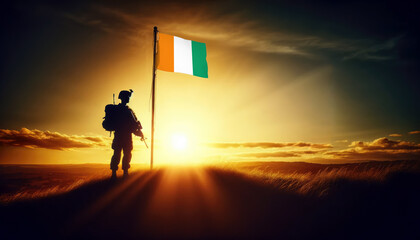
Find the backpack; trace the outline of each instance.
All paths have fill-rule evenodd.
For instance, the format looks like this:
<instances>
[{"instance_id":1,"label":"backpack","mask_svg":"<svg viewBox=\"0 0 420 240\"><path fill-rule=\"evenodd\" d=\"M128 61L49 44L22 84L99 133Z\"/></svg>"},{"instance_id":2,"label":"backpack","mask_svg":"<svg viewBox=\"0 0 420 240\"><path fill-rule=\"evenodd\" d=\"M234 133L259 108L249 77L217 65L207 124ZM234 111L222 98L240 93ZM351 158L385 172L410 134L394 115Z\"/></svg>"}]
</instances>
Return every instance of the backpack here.
<instances>
[{"instance_id":1,"label":"backpack","mask_svg":"<svg viewBox=\"0 0 420 240\"><path fill-rule=\"evenodd\" d=\"M103 128L108 131L115 131L118 123L118 105L113 104L109 104L105 106L105 115L104 119L102 123Z\"/></svg>"}]
</instances>

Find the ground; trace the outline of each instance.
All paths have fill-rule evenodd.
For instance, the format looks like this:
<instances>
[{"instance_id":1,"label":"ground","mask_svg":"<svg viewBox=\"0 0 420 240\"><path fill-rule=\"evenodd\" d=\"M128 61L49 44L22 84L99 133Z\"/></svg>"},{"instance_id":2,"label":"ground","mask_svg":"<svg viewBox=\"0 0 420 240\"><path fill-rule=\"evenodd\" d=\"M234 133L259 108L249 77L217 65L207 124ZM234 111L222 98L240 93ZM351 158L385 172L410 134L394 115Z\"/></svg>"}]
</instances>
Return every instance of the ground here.
<instances>
[{"instance_id":1,"label":"ground","mask_svg":"<svg viewBox=\"0 0 420 240\"><path fill-rule=\"evenodd\" d=\"M181 167L162 167L154 170L138 169L131 174L129 178L112 181L108 179L109 170L103 165L41 166L4 165L0 167L1 177L1 224L0 229L5 239L49 239L238 239L256 239L271 238L294 239L322 238L357 239L377 238L418 239L420 220L420 179L419 162L413 161L390 162L332 165L301 163L238 163L221 166Z\"/></svg>"}]
</instances>

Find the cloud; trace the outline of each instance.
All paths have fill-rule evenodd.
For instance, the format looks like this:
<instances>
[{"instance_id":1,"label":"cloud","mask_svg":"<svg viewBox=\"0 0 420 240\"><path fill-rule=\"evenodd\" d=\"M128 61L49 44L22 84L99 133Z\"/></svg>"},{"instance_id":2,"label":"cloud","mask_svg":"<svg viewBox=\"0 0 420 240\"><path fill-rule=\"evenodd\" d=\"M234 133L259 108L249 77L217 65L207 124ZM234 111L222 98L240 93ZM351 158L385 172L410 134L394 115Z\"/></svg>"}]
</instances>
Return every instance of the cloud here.
<instances>
[{"instance_id":1,"label":"cloud","mask_svg":"<svg viewBox=\"0 0 420 240\"><path fill-rule=\"evenodd\" d=\"M313 151L309 150L307 151L287 151L267 152L262 152L250 153L246 153L236 154L235 156L239 157L250 158L276 158L295 157L302 157L302 155L306 155L317 154L321 152L319 151Z\"/></svg>"},{"instance_id":2,"label":"cloud","mask_svg":"<svg viewBox=\"0 0 420 240\"><path fill-rule=\"evenodd\" d=\"M39 148L59 150L71 149L80 148L89 148L103 146L105 145L105 141L102 137L86 136L70 135L62 134L55 132L36 130L30 130L26 128L22 128L21 130L16 130L0 129L0 144L3 145L31 148Z\"/></svg>"},{"instance_id":3,"label":"cloud","mask_svg":"<svg viewBox=\"0 0 420 240\"><path fill-rule=\"evenodd\" d=\"M364 48L363 48L344 57L343 60L357 59L364 60L371 60L378 61L389 60L394 58L390 52L391 50L395 49L396 46L398 42L402 37L403 36L396 36L396 37L389 39L384 42L380 43L376 43L368 47Z\"/></svg>"},{"instance_id":4,"label":"cloud","mask_svg":"<svg viewBox=\"0 0 420 240\"><path fill-rule=\"evenodd\" d=\"M346 143L349 141L347 140L337 140L335 142L342 143Z\"/></svg>"},{"instance_id":5,"label":"cloud","mask_svg":"<svg viewBox=\"0 0 420 240\"><path fill-rule=\"evenodd\" d=\"M323 144L304 142L291 142L287 143L275 142L245 142L243 143L214 143L206 144L210 147L217 148L274 148L295 147L304 147L315 148L319 149L332 148L332 144Z\"/></svg>"},{"instance_id":6,"label":"cloud","mask_svg":"<svg viewBox=\"0 0 420 240\"><path fill-rule=\"evenodd\" d=\"M58 10L60 16L81 25L97 29L106 33L132 40L138 45L139 40L150 40L153 26L159 26L163 32L180 35L186 37L205 40L212 43L241 48L257 52L275 54L297 55L311 58L320 54L319 50L326 50L333 53L339 53L343 60L354 59L380 61L394 58L393 52L401 36L382 41L371 39L362 39L346 38L338 36L329 36L315 35L305 32L295 30L291 27L287 29L272 23L268 18L256 18L249 9L234 8L230 9L227 3L224 8L217 4L199 3L192 4L188 2L183 3L167 1L150 3L144 3L140 5L122 4L116 5L102 2L87 5L83 8L62 11Z\"/></svg>"},{"instance_id":7,"label":"cloud","mask_svg":"<svg viewBox=\"0 0 420 240\"><path fill-rule=\"evenodd\" d=\"M226 149L227 148L248 148L271 149L286 149L286 150L267 152L252 152L229 154L229 158L248 158L252 159L277 158L287 158L306 157L306 155L315 155L324 152L333 147L331 144L325 144L305 142L246 142L241 143L211 143L206 145L210 147ZM298 149L303 149L311 149L309 150L295 150Z\"/></svg>"},{"instance_id":8,"label":"cloud","mask_svg":"<svg viewBox=\"0 0 420 240\"><path fill-rule=\"evenodd\" d=\"M405 141L393 140L383 137L370 142L355 141L350 144L348 149L337 151L328 151L324 153L324 155L338 159L345 160L420 160L420 144Z\"/></svg>"},{"instance_id":9,"label":"cloud","mask_svg":"<svg viewBox=\"0 0 420 240\"><path fill-rule=\"evenodd\" d=\"M390 140L386 137L382 137L375 140L371 142L367 142L355 141L350 144L349 147L353 147L358 149L362 151L377 150L420 150L420 144L414 143L415 142L410 142L395 140Z\"/></svg>"},{"instance_id":10,"label":"cloud","mask_svg":"<svg viewBox=\"0 0 420 240\"><path fill-rule=\"evenodd\" d=\"M408 133L412 135L415 134L420 134L420 131L412 131Z\"/></svg>"},{"instance_id":11,"label":"cloud","mask_svg":"<svg viewBox=\"0 0 420 240\"><path fill-rule=\"evenodd\" d=\"M154 25L162 26L161 30L180 34L193 38L203 39L220 43L231 46L239 47L258 52L290 54L297 55L308 55L310 54L296 48L293 43L300 41L306 41L306 37L288 35L275 32L262 32L258 23L251 20L247 20L247 17L240 13L232 13L226 14L207 7L187 4L183 6L178 3L173 3L167 2L165 8L157 8L154 4L146 5L134 13L126 9L111 7L104 5L96 4L89 11L81 12L62 12L60 16L78 24L94 28L100 31L137 42L141 41L141 38L146 38L151 35L151 30Z\"/></svg>"},{"instance_id":12,"label":"cloud","mask_svg":"<svg viewBox=\"0 0 420 240\"><path fill-rule=\"evenodd\" d=\"M370 142L358 141L353 141L346 149L338 150L329 149L333 146L326 144L300 143L272 143L268 142L254 143L223 143L213 144L213 147L224 148L237 148L242 147L270 149L271 148L281 148L292 147L292 150L285 150L269 152L253 152L229 154L230 159L236 157L241 158L260 159L271 158L275 159L290 158L299 158L299 160L323 162L333 161L344 162L355 161L365 161L376 160L380 161L391 160L411 160L416 159L420 160L420 144L414 142L410 142L397 140L391 140L385 137L381 137ZM296 150L300 147L308 147L312 149L302 151Z\"/></svg>"},{"instance_id":13,"label":"cloud","mask_svg":"<svg viewBox=\"0 0 420 240\"><path fill-rule=\"evenodd\" d=\"M420 160L420 151L417 150L413 151L367 151L361 152L354 149L350 149L346 150L324 153L331 156L336 160L360 161L366 161L375 160L379 161L392 160Z\"/></svg>"},{"instance_id":14,"label":"cloud","mask_svg":"<svg viewBox=\"0 0 420 240\"><path fill-rule=\"evenodd\" d=\"M331 144L316 143L304 142L243 142L241 143L210 143L206 145L209 147L223 149L233 148L272 149L283 149L285 150L273 151L266 151L262 152L260 151L240 153L232 153L225 155L229 158L233 159L237 158L246 159L257 159L274 158L272 159L281 158L290 158L305 157L305 158L309 155L319 155L333 147Z\"/></svg>"},{"instance_id":15,"label":"cloud","mask_svg":"<svg viewBox=\"0 0 420 240\"><path fill-rule=\"evenodd\" d=\"M402 137L402 134L395 133L393 134L389 134L390 137Z\"/></svg>"}]
</instances>

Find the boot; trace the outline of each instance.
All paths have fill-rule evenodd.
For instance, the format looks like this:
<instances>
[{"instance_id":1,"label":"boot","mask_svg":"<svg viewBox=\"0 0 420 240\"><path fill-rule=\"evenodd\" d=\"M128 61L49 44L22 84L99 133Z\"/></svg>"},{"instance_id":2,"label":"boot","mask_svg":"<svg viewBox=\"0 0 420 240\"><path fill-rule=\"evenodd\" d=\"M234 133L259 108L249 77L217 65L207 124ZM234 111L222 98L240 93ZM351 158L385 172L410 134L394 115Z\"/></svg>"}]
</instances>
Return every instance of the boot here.
<instances>
[{"instance_id":1,"label":"boot","mask_svg":"<svg viewBox=\"0 0 420 240\"><path fill-rule=\"evenodd\" d=\"M116 170L112 170L111 180L115 180L117 177Z\"/></svg>"},{"instance_id":2,"label":"boot","mask_svg":"<svg viewBox=\"0 0 420 240\"><path fill-rule=\"evenodd\" d=\"M129 174L128 173L128 169L126 170L124 170L123 177L126 178L127 178Z\"/></svg>"}]
</instances>

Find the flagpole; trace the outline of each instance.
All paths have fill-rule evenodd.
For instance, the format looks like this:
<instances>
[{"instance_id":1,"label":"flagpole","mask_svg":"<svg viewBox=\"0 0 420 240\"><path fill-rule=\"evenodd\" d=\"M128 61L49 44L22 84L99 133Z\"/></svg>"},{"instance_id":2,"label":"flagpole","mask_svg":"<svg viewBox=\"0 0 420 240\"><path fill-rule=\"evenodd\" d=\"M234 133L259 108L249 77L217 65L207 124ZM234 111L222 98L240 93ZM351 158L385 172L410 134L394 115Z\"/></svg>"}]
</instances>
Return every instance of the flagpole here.
<instances>
[{"instance_id":1,"label":"flagpole","mask_svg":"<svg viewBox=\"0 0 420 240\"><path fill-rule=\"evenodd\" d=\"M151 154L150 165L150 169L153 169L154 149L154 123L155 123L154 119L155 109L155 89L156 69L156 62L157 34L158 31L156 25L154 28L154 41L153 60L153 71L152 90L152 114L151 133Z\"/></svg>"}]
</instances>

